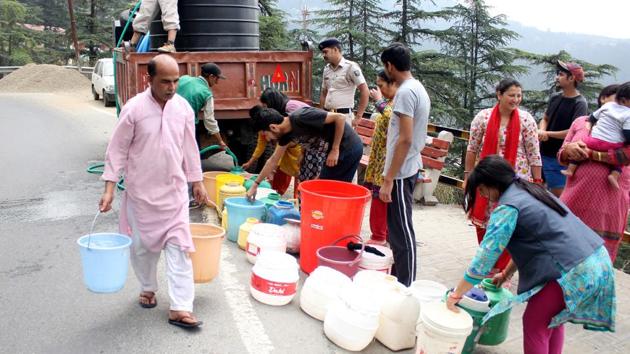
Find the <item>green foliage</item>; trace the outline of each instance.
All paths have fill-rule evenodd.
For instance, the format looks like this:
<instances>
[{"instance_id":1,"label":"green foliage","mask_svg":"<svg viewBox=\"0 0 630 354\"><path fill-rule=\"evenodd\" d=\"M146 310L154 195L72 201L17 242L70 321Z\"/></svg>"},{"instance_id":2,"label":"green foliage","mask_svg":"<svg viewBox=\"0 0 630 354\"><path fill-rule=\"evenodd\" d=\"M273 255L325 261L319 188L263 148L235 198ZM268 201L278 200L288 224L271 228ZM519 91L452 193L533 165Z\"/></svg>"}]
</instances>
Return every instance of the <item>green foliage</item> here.
<instances>
[{"instance_id":1,"label":"green foliage","mask_svg":"<svg viewBox=\"0 0 630 354\"><path fill-rule=\"evenodd\" d=\"M389 37L395 42L401 42L411 47L422 44L421 40L427 39L434 40L439 40L444 36L444 31L433 30L426 27L427 22L433 21L450 19L451 14L448 10L430 11L424 10L421 5L429 2L433 3L433 1L419 0L397 0L394 9L386 14L387 18L393 20L394 30L388 30Z\"/></svg>"},{"instance_id":2,"label":"green foliage","mask_svg":"<svg viewBox=\"0 0 630 354\"><path fill-rule=\"evenodd\" d=\"M493 105L494 87L504 77L515 77L528 71L526 67L515 63L516 58L514 50L508 47L512 40L518 38L518 34L505 28L507 24L504 15L493 16L489 14L488 7L483 0L469 0L466 5L459 4L447 9L455 20L453 25L447 31L443 43L443 51L453 59L455 66L453 71L458 83L455 87L459 92L459 98L455 103L460 106L452 109L466 114L455 118L458 122L462 122L466 128L478 110Z\"/></svg>"},{"instance_id":3,"label":"green foliage","mask_svg":"<svg viewBox=\"0 0 630 354\"><path fill-rule=\"evenodd\" d=\"M603 86L601 80L616 73L618 69L611 65L606 64L598 65L574 58L567 52L562 50L554 54L539 54L531 53L519 50L515 54L521 59L527 61L530 65L541 70L544 74L545 80L541 83L547 87L542 90L527 90L524 95L523 105L529 109L531 113L537 117L542 117L547 105L548 99L550 95L556 92L555 80L558 60L569 62L577 62L582 66L585 72L585 81L578 86L578 90L588 100L590 112L597 108L597 98Z\"/></svg>"},{"instance_id":4,"label":"green foliage","mask_svg":"<svg viewBox=\"0 0 630 354\"><path fill-rule=\"evenodd\" d=\"M286 29L287 26L281 14L277 14L269 16L260 16L260 50L286 50L290 48L292 39L289 36Z\"/></svg>"}]
</instances>

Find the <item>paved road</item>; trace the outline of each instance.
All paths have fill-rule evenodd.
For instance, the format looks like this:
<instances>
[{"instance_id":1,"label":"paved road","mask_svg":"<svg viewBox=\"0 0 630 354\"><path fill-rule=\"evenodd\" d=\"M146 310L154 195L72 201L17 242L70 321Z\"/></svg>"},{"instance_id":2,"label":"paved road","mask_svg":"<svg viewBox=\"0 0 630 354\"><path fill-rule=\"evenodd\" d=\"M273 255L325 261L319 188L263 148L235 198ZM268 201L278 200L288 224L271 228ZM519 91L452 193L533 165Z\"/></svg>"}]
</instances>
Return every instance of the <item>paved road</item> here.
<instances>
[{"instance_id":1,"label":"paved road","mask_svg":"<svg viewBox=\"0 0 630 354\"><path fill-rule=\"evenodd\" d=\"M44 94L1 94L0 99L0 158L2 169L0 175L0 330L1 353L297 353L344 353L323 335L322 323L309 317L300 311L296 300L288 306L277 308L259 304L249 296L248 284L250 268L243 253L231 243L224 243L220 276L210 284L198 285L194 312L206 323L201 331L189 333L167 324L168 298L165 291L158 292L158 307L150 310L142 309L137 305L138 284L131 271L124 290L107 295L90 293L83 285L76 238L88 232L103 185L97 177L84 171L91 162L102 160L108 139L115 123L114 110L87 98ZM117 229L115 215L111 214L100 217L96 231L113 231ZM214 215L197 211L190 216L195 221L211 220ZM366 348L366 353L388 352L378 341ZM161 264L159 278L163 290L165 285L164 268Z\"/></svg>"}]
</instances>

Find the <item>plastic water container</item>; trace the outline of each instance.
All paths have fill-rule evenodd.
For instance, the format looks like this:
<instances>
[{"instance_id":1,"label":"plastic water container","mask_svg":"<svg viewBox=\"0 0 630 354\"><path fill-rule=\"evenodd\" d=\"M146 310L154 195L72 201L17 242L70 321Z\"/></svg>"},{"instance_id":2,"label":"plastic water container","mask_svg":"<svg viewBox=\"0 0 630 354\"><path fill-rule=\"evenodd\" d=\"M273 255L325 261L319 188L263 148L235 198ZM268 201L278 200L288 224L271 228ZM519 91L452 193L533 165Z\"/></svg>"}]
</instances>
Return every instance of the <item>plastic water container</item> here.
<instances>
[{"instance_id":1,"label":"plastic water container","mask_svg":"<svg viewBox=\"0 0 630 354\"><path fill-rule=\"evenodd\" d=\"M350 278L344 274L330 267L320 266L315 269L305 281L302 287L300 295L300 306L303 311L309 315L321 321L324 321L326 314L331 303L338 297L340 293L345 287L349 286L353 283Z\"/></svg>"},{"instance_id":2,"label":"plastic water container","mask_svg":"<svg viewBox=\"0 0 630 354\"><path fill-rule=\"evenodd\" d=\"M505 341L508 335L511 309L489 319L484 326L484 330L478 342L483 345L498 345ZM481 286L490 301L490 306L491 308L503 300L512 298L514 295L507 289L502 287L498 287L492 283L492 279L488 278L482 281Z\"/></svg>"},{"instance_id":3,"label":"plastic water container","mask_svg":"<svg viewBox=\"0 0 630 354\"><path fill-rule=\"evenodd\" d=\"M472 354L477 343L483 331L482 321L487 312L490 310L490 301L483 290L474 286L473 288L466 293L459 302L458 306L466 311L473 318L473 328L471 333L468 337L461 354Z\"/></svg>"},{"instance_id":4,"label":"plastic water container","mask_svg":"<svg viewBox=\"0 0 630 354\"><path fill-rule=\"evenodd\" d=\"M301 231L300 220L291 219L289 218L284 219L287 223L282 226L284 233L285 238L287 242L287 252L290 253L295 254L299 253L300 249L300 233Z\"/></svg>"},{"instance_id":5,"label":"plastic water container","mask_svg":"<svg viewBox=\"0 0 630 354\"><path fill-rule=\"evenodd\" d=\"M250 231L253 226L254 225L260 222L258 219L254 218L247 218L245 222L239 227L238 239L237 243L239 247L240 248L244 250L246 248L247 244L247 239Z\"/></svg>"},{"instance_id":6,"label":"plastic water container","mask_svg":"<svg viewBox=\"0 0 630 354\"><path fill-rule=\"evenodd\" d=\"M379 326L375 336L381 343L393 351L397 351L414 347L416 343L416 328L418 320L420 307L419 302L413 295L410 289L401 284L394 278L384 296L381 310Z\"/></svg>"},{"instance_id":7,"label":"plastic water container","mask_svg":"<svg viewBox=\"0 0 630 354\"><path fill-rule=\"evenodd\" d=\"M228 173L217 174L216 179L215 185L216 193L216 201L217 210L219 211L223 210L223 200L220 193L221 189L226 183L230 182L234 182L237 184L242 185L245 179L243 176Z\"/></svg>"},{"instance_id":8,"label":"plastic water container","mask_svg":"<svg viewBox=\"0 0 630 354\"><path fill-rule=\"evenodd\" d=\"M116 233L94 233L80 237L77 242L80 248L80 252L83 269L83 277L84 283L89 290L98 293L111 293L116 292L123 288L127 278L131 240L128 236Z\"/></svg>"},{"instance_id":9,"label":"plastic water container","mask_svg":"<svg viewBox=\"0 0 630 354\"><path fill-rule=\"evenodd\" d=\"M218 194L216 187L216 176L220 174L226 173L222 171L210 171L203 173L203 183L206 189L208 196L211 201L216 207Z\"/></svg>"},{"instance_id":10,"label":"plastic water container","mask_svg":"<svg viewBox=\"0 0 630 354\"><path fill-rule=\"evenodd\" d=\"M193 267L194 283L207 283L213 280L219 273L220 257L222 242L225 235L225 230L221 227L210 224L203 224L191 223L190 228L196 251L190 254Z\"/></svg>"},{"instance_id":11,"label":"plastic water container","mask_svg":"<svg viewBox=\"0 0 630 354\"><path fill-rule=\"evenodd\" d=\"M237 242L238 238L239 228L248 218L252 217L261 220L265 213L265 208L263 203L259 201L250 201L245 197L233 197L225 199L225 205L228 215L227 230L227 239L233 242Z\"/></svg>"},{"instance_id":12,"label":"plastic water container","mask_svg":"<svg viewBox=\"0 0 630 354\"><path fill-rule=\"evenodd\" d=\"M300 220L301 218L299 211L295 207L293 203L286 201L280 200L269 208L268 210L266 222L278 225L284 225L286 222L285 218L291 219Z\"/></svg>"},{"instance_id":13,"label":"plastic water container","mask_svg":"<svg viewBox=\"0 0 630 354\"><path fill-rule=\"evenodd\" d=\"M365 251L359 263L359 270L373 270L389 274L391 273L391 268L394 262L393 257L393 253L390 248L385 246L377 245L370 244L369 246L374 247L381 252L385 254L385 257L381 256ZM359 252L358 250L355 252Z\"/></svg>"},{"instance_id":14,"label":"plastic water container","mask_svg":"<svg viewBox=\"0 0 630 354\"><path fill-rule=\"evenodd\" d=\"M265 223L260 223L253 226L252 227L248 236L246 250L247 258L250 263L255 264L258 255L263 251L277 251L282 253L286 253L286 241L283 234L283 229L277 225Z\"/></svg>"},{"instance_id":15,"label":"plastic water container","mask_svg":"<svg viewBox=\"0 0 630 354\"><path fill-rule=\"evenodd\" d=\"M457 313L450 311L443 302L431 302L423 304L420 316L422 324L418 333L416 354L434 354L461 353L467 338L473 329L473 321L470 315L464 311Z\"/></svg>"},{"instance_id":16,"label":"plastic water container","mask_svg":"<svg viewBox=\"0 0 630 354\"><path fill-rule=\"evenodd\" d=\"M448 290L446 286L440 283L434 281L428 280L416 280L411 284L410 288L415 297L417 298L421 306L426 303L437 302L441 302Z\"/></svg>"},{"instance_id":17,"label":"plastic water container","mask_svg":"<svg viewBox=\"0 0 630 354\"><path fill-rule=\"evenodd\" d=\"M288 304L296 295L299 278L299 268L296 259L292 256L282 252L274 251L264 251L258 255L258 259L252 270L250 286L250 292L255 299L265 304L276 306L280 306Z\"/></svg>"},{"instance_id":18,"label":"plastic water container","mask_svg":"<svg viewBox=\"0 0 630 354\"><path fill-rule=\"evenodd\" d=\"M318 265L317 251L323 246L327 246L341 237L348 235L360 235L365 207L371 196L370 191L364 187L352 183L330 180L311 180L300 183L298 187L301 197L301 231L300 264L302 270L307 274L313 271Z\"/></svg>"},{"instance_id":19,"label":"plastic water container","mask_svg":"<svg viewBox=\"0 0 630 354\"><path fill-rule=\"evenodd\" d=\"M379 326L380 304L373 301L373 295L353 283L352 285L343 289L337 298L331 304L326 314L324 321L324 333L335 344L344 349L351 351L360 351L367 347L373 340Z\"/></svg>"}]
</instances>

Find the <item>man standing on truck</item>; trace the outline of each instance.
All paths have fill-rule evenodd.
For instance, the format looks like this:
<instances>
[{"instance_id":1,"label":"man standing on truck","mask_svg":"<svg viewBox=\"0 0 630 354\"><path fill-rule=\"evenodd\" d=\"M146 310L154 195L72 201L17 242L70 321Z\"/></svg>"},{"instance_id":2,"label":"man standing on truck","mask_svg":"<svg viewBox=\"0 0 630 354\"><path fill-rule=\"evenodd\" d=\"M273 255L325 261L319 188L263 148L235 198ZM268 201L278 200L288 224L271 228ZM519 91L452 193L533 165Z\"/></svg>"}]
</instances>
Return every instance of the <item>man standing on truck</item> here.
<instances>
[{"instance_id":1,"label":"man standing on truck","mask_svg":"<svg viewBox=\"0 0 630 354\"><path fill-rule=\"evenodd\" d=\"M189 253L195 251L189 223L187 182L191 182L195 199L200 203L208 202L208 197L202 181L201 165L194 134L194 114L188 103L176 93L179 71L177 61L168 55L158 55L148 63L148 73L150 77L150 87L127 102L123 108L106 152L105 166L102 178L105 182L105 190L99 203L100 212L106 212L111 209L116 181L124 170L126 189L121 198L120 217L119 224L120 232L131 236L133 240L130 253L132 266L141 286L139 305L144 308L154 308L157 304L155 293L158 289L157 278L157 266L162 250L165 254L170 304L169 323L184 328L195 328L202 324L193 314L194 287L192 263Z\"/></svg>"},{"instance_id":2,"label":"man standing on truck","mask_svg":"<svg viewBox=\"0 0 630 354\"><path fill-rule=\"evenodd\" d=\"M178 0L143 0L132 24L134 33L129 43L125 43L125 51L135 51L136 46L141 36L147 34L153 18L158 11L161 11L161 17L163 28L167 33L167 42L156 50L159 52L168 53L176 52L175 45L176 34L179 28Z\"/></svg>"},{"instance_id":3,"label":"man standing on truck","mask_svg":"<svg viewBox=\"0 0 630 354\"><path fill-rule=\"evenodd\" d=\"M186 75L181 76L178 84L177 93L186 99L192 108L196 115L195 121L196 127L196 135L198 145L201 149L204 138L208 134L214 139L213 143L220 145L224 150L227 146L220 135L219 127L214 115L214 102L212 88L217 85L220 79L227 79L222 74L220 67L214 63L207 63L201 66L201 75L197 77ZM204 118L200 121L199 116Z\"/></svg>"},{"instance_id":4,"label":"man standing on truck","mask_svg":"<svg viewBox=\"0 0 630 354\"><path fill-rule=\"evenodd\" d=\"M335 38L330 38L319 43L319 48L322 53L323 59L327 64L323 71L323 77L322 88L320 98L320 107L330 112L341 113L346 115L346 119L348 123L355 127L359 120L363 115L367 106L369 98L369 91L366 81L358 64L345 59L342 54L341 43ZM354 98L357 87L360 92L360 98L356 118L353 116Z\"/></svg>"}]
</instances>

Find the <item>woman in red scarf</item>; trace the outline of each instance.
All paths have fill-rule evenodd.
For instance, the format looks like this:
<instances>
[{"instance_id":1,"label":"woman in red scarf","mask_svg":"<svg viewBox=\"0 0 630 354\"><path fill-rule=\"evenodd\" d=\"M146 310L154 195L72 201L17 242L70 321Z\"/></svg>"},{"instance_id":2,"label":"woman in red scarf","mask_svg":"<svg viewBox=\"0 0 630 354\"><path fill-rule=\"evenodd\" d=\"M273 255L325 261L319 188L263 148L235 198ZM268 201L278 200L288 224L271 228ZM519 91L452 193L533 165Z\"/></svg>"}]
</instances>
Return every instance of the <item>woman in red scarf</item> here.
<instances>
[{"instance_id":1,"label":"woman in red scarf","mask_svg":"<svg viewBox=\"0 0 630 354\"><path fill-rule=\"evenodd\" d=\"M542 183L542 162L540 156L536 122L529 113L519 108L522 98L522 89L520 83L513 79L503 79L496 88L498 102L494 107L480 111L471 123L470 136L466 154L464 178L464 184L469 172L473 169L477 162L489 155L499 154L511 163L519 177L534 183ZM479 244L483 240L489 216L494 207L486 198L477 195L475 204L470 210L469 216L476 228ZM494 272L503 271L511 259L505 251L495 265Z\"/></svg>"}]
</instances>

